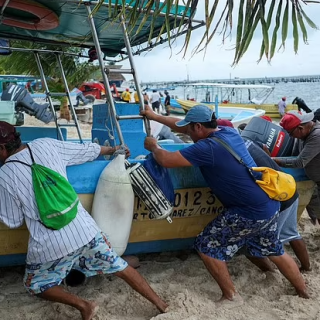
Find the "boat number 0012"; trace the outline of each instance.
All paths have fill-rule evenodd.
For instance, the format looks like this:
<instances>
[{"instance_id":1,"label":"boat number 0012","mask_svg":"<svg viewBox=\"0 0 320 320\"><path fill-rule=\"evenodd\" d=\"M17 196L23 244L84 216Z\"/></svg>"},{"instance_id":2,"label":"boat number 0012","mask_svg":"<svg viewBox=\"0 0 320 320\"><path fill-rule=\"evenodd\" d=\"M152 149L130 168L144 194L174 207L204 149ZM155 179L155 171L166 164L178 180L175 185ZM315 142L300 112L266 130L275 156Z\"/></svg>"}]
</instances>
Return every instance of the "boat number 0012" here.
<instances>
[{"instance_id":1,"label":"boat number 0012","mask_svg":"<svg viewBox=\"0 0 320 320\"><path fill-rule=\"evenodd\" d=\"M200 215L217 214L221 212L223 208L221 203L211 192L209 188L202 188L200 189L184 189L176 190L175 195L174 204L174 208L171 217L184 217ZM144 205L138 197L135 198L134 215L134 220L139 220L152 219L148 211Z\"/></svg>"}]
</instances>

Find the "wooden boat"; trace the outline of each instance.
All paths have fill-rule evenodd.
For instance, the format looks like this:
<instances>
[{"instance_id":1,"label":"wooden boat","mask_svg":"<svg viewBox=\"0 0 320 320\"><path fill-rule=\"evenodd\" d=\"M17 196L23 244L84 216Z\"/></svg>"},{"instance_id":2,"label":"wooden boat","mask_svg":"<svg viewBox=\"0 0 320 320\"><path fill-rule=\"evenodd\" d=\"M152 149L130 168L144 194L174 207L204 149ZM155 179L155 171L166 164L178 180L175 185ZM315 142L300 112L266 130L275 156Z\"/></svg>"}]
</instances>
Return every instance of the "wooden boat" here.
<instances>
[{"instance_id":1,"label":"wooden boat","mask_svg":"<svg viewBox=\"0 0 320 320\"><path fill-rule=\"evenodd\" d=\"M192 84L187 84L188 92L193 92L194 100L188 100L178 99L177 102L181 105L185 112L186 112L192 107L200 103L205 103L214 106L213 98L217 95L218 99L219 107L236 107L256 109L261 109L265 110L265 115L266 115L272 118L280 118L277 104L265 103L266 99L270 96L274 89L274 86L258 85L242 85L234 84L212 83L196 83ZM295 104L288 104L286 109L287 111L294 110L298 110L298 106Z\"/></svg>"},{"instance_id":2,"label":"wooden boat","mask_svg":"<svg viewBox=\"0 0 320 320\"><path fill-rule=\"evenodd\" d=\"M191 248L194 238L208 222L216 217L223 209L221 203L209 190L198 168L189 167L183 168L168 169L175 191L174 209L171 215L174 223L170 224L165 220L155 220L137 197L132 212L133 222L126 254L132 254L178 250ZM79 45L89 48L96 46L97 52L101 52L101 48L107 51L108 46L112 46L113 52L121 52L126 47L131 63L132 55L131 47L128 41L124 20L116 27L112 21L112 29L114 33L111 38L108 25L109 10L114 10L113 5L109 6L110 1L105 0L97 11L92 15L90 5L82 1L73 1L57 0L53 2L42 0L32 1L42 6L35 6L36 11L43 7L55 14L53 21L48 22L52 28L46 29L42 22L33 21L33 24L22 23L21 19L11 20L19 25L15 28L7 25L4 19L0 27L0 34L6 38L41 42L59 45ZM147 153L143 146L143 141L146 135L147 123L138 114L140 105L125 103L114 103L109 86L105 85L109 102L93 105L93 116L92 141L102 145L117 142L125 143L129 146L132 156L130 162L144 161L135 159ZM95 161L81 165L68 167L67 174L83 205L90 212L95 191L100 174L110 161L100 158ZM7 266L24 264L29 235L25 226L15 229L9 229L0 223L0 266ZM68 140L67 131L71 124L64 128L59 124L55 127L17 127L25 143L36 138L45 137L58 138L62 140ZM313 192L313 183L306 178L303 170L294 169L290 171L297 181L300 194L299 213L304 209ZM131 31L135 34L133 45L141 45L142 41L147 41L150 29L146 28L136 36L134 27ZM162 144L165 149L175 151L184 148L189 144L169 144ZM160 30L164 23L165 12L156 22L154 30ZM100 63L104 84L108 83L107 76L104 72L102 54L100 54ZM136 87L140 97L142 92L137 78L135 78ZM66 54L66 52L51 52L45 51L44 54ZM47 81L40 69L40 74L44 85ZM54 113L54 108L49 94L50 107ZM29 5L28 12L32 13L33 5ZM84 141L79 133L78 143ZM34 52L29 49L37 57L41 50ZM76 117L73 124L79 129ZM67 88L66 90L69 101L72 101ZM94 18L100 23L95 27ZM39 22L44 29L37 28ZM127 40L121 41L121 35ZM179 7L183 15L183 7ZM173 22L169 27L174 28ZM77 30L76 37L73 30ZM117 122L117 119L126 120ZM145 19L143 14L140 19ZM83 17L88 16L88 21ZM117 117L112 113L116 112ZM92 37L87 36L92 33Z\"/></svg>"},{"instance_id":3,"label":"wooden boat","mask_svg":"<svg viewBox=\"0 0 320 320\"><path fill-rule=\"evenodd\" d=\"M170 113L173 114L184 115L185 113L184 109L182 107L179 102L175 99L171 98L170 101ZM161 99L161 104L163 107L164 109L164 102L165 98L163 96Z\"/></svg>"},{"instance_id":4,"label":"wooden boat","mask_svg":"<svg viewBox=\"0 0 320 320\"><path fill-rule=\"evenodd\" d=\"M221 202L211 193L198 168L192 167L169 169L175 192L174 208L171 216L174 223L170 224L165 220L155 220L150 214L140 199L136 197L132 214L133 220L128 246L125 254L133 254L190 249L196 236L208 222L215 218L223 209ZM91 212L95 189L100 175L109 161L98 160L81 165L68 167L67 171L69 180L79 195L81 202L86 209ZM23 264L28 242L28 231L25 226L17 229L10 229L0 223L0 266ZM140 142L145 135L142 121L130 125L130 128L123 123L122 132L132 151L132 157L131 162L144 160L134 160L138 155L147 154ZM303 169L287 169L286 171L295 177L300 195L298 213L299 218L313 194L314 183L305 176ZM106 104L94 105L92 138L99 141L103 141L108 133L104 123ZM42 136L56 137L57 133L55 127L47 128L20 127L18 128L26 142ZM139 109L138 105L118 104L117 108L121 114L130 114L133 108ZM163 148L172 151L179 150L188 146L188 144L168 144L162 144Z\"/></svg>"}]
</instances>

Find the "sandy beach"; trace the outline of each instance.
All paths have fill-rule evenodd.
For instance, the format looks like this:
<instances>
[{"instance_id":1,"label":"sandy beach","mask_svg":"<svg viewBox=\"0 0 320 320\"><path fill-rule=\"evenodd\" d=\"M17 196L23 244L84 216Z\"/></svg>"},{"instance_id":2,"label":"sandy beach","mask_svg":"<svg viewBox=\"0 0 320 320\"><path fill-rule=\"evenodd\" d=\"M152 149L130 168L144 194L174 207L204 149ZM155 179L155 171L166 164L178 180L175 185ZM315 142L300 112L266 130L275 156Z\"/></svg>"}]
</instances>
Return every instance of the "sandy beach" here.
<instances>
[{"instance_id":1,"label":"sandy beach","mask_svg":"<svg viewBox=\"0 0 320 320\"><path fill-rule=\"evenodd\" d=\"M297 297L293 288L285 278L277 271L273 273L263 273L242 256L236 257L229 263L229 270L237 289L244 299L243 306L231 309L217 308L214 302L220 298L221 293L219 287L211 277L198 256L192 251L184 252L141 255L139 272L147 279L152 287L170 306L169 312L165 314L159 314L154 306L135 292L124 282L114 276L100 276L86 279L85 283L78 287L66 287L66 289L84 298L96 301L100 307L94 319L99 320L187 320L207 319L226 320L281 320L320 319L320 276L319 272L320 266L319 248L320 244L320 228L311 224L305 212L299 224L299 229L307 244L313 271L302 274L307 283L310 299L306 300ZM25 290L22 283L24 267L0 268L0 319L29 320L80 319L80 314L73 308L57 303L51 303L29 295ZM91 124L81 124L85 138L90 136ZM26 125L43 125L33 118L27 117ZM286 251L292 255L290 247L286 246Z\"/></svg>"},{"instance_id":2,"label":"sandy beach","mask_svg":"<svg viewBox=\"0 0 320 320\"><path fill-rule=\"evenodd\" d=\"M149 319L158 320L192 320L201 319L244 320L252 319L265 320L282 320L320 319L320 299L319 295L320 283L319 269L320 265L319 251L320 239L320 229L309 222L305 214L299 225L302 235L307 243L313 270L303 275L308 284L308 290L311 296L308 301L297 297L294 290L289 283L279 272L264 274L242 256L234 258L229 264L229 269L233 280L239 292L244 299L244 305L233 309L216 308L215 302L220 296L220 291L218 286L213 280L196 254L192 252L176 253L149 254L140 256L141 266L138 270L149 282L154 290L170 304L170 311L166 314L159 314L154 306L136 293L123 281L113 276L99 276L87 279L84 285L77 287L66 287L66 289L83 297L97 301L100 307L94 319L99 320L145 320ZM24 271L24 267L0 268L0 309L1 319L31 320L80 319L78 312L72 308L58 303L47 302L27 294L22 284L22 279ZM286 245L286 251L292 253L290 249Z\"/></svg>"}]
</instances>

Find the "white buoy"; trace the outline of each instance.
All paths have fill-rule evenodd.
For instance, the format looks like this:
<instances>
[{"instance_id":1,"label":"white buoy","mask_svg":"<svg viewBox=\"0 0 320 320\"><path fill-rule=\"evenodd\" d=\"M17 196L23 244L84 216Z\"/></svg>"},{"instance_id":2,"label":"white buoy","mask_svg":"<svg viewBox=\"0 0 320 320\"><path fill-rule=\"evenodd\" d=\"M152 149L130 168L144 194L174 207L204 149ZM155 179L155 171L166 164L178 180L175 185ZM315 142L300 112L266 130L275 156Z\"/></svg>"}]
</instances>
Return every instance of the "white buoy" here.
<instances>
[{"instance_id":1,"label":"white buoy","mask_svg":"<svg viewBox=\"0 0 320 320\"><path fill-rule=\"evenodd\" d=\"M134 195L129 176L124 163L125 159L125 155L119 154L116 158L111 161L101 173L94 196L92 211L92 215L98 225L108 236L111 244L116 253L120 256L125 252L129 238L133 217Z\"/></svg>"}]
</instances>

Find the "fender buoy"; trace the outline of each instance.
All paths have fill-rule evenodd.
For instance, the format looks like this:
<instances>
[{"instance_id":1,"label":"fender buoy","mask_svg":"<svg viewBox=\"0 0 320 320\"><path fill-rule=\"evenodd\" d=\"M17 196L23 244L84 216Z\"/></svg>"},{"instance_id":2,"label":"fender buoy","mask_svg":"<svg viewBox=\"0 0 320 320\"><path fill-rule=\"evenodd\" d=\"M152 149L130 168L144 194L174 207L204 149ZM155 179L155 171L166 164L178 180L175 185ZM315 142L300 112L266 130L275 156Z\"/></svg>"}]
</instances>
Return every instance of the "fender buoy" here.
<instances>
[{"instance_id":1,"label":"fender buoy","mask_svg":"<svg viewBox=\"0 0 320 320\"><path fill-rule=\"evenodd\" d=\"M56 28L59 24L59 17L52 10L41 4L37 2L30 0L10 0L5 8L10 8L15 9L26 12L30 15L30 13L36 16L36 18L27 19L18 16L10 15L10 17L3 16L1 23L9 26L21 28L31 30L48 30ZM2 7L7 0L0 0L0 6Z\"/></svg>"},{"instance_id":2,"label":"fender buoy","mask_svg":"<svg viewBox=\"0 0 320 320\"><path fill-rule=\"evenodd\" d=\"M115 252L120 256L125 252L129 238L133 217L134 199L134 195L128 172L126 170L124 162L125 160L125 155L119 154L116 158L112 160L102 172L98 182L94 197L92 209L92 216L101 230L106 233Z\"/></svg>"}]
</instances>

